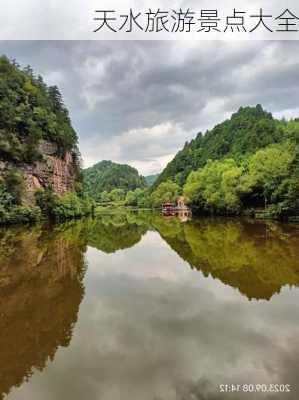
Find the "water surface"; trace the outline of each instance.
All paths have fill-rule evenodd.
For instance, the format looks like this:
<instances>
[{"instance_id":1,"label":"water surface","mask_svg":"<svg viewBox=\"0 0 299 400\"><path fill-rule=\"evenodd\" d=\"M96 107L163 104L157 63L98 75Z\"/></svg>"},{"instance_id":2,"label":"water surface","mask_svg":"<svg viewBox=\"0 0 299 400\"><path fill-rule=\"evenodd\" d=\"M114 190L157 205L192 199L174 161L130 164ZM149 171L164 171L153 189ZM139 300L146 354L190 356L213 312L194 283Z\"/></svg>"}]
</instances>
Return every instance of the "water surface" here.
<instances>
[{"instance_id":1,"label":"water surface","mask_svg":"<svg viewBox=\"0 0 299 400\"><path fill-rule=\"evenodd\" d=\"M119 400L146 400L299 399L299 362L299 231L297 226L242 220L218 220L196 219L184 221L174 217L167 218L151 213L119 213L52 227L1 229L0 235L0 398L11 400ZM291 393L219 393L219 384L290 383Z\"/></svg>"}]
</instances>

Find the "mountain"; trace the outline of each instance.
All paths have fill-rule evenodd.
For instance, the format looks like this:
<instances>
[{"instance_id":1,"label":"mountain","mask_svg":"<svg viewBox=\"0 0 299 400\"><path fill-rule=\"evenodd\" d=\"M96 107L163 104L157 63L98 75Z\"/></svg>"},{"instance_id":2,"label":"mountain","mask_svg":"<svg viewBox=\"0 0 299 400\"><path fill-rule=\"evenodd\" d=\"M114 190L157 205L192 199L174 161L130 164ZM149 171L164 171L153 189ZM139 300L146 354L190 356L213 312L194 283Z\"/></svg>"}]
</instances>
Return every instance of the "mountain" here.
<instances>
[{"instance_id":1,"label":"mountain","mask_svg":"<svg viewBox=\"0 0 299 400\"><path fill-rule=\"evenodd\" d=\"M215 126L212 130L208 130L205 134L199 133L196 138L186 143L183 149L177 153L174 158L166 167L155 182L152 188L156 188L160 183L170 179L176 181L181 187L185 182L187 177L190 172L204 166L209 159L215 160L229 156L238 159L242 158L245 154L250 154L261 148L273 143L279 142L281 137L281 129L278 121L273 118L271 113L265 111L260 104L255 107L242 107L227 120Z\"/></svg>"},{"instance_id":2,"label":"mountain","mask_svg":"<svg viewBox=\"0 0 299 400\"><path fill-rule=\"evenodd\" d=\"M79 175L79 161L80 157L77 146L77 135L72 127L68 112L63 103L62 97L57 87L47 87L41 76L35 77L30 67L22 70L15 62L11 62L3 55L0 59L0 178L4 186L14 173L18 174L23 186L22 202L30 204L34 201L34 192L38 189L51 187L55 193L61 195L74 189L77 172Z\"/></svg>"},{"instance_id":3,"label":"mountain","mask_svg":"<svg viewBox=\"0 0 299 400\"><path fill-rule=\"evenodd\" d=\"M145 179L147 186L152 186L158 178L159 176L159 174L155 174L151 175L145 176Z\"/></svg>"},{"instance_id":4,"label":"mountain","mask_svg":"<svg viewBox=\"0 0 299 400\"><path fill-rule=\"evenodd\" d=\"M87 169L83 170L84 188L86 193L87 193L97 200L103 191L110 192L114 189L122 189L126 192L138 188L142 188L146 186L146 183L144 177L140 175L136 169L126 164L120 164L104 160Z\"/></svg>"},{"instance_id":5,"label":"mountain","mask_svg":"<svg viewBox=\"0 0 299 400\"><path fill-rule=\"evenodd\" d=\"M42 204L37 207L37 194L45 193L48 201L47 207L51 204L54 208L54 202L67 194L75 193L80 188L81 182L80 154L77 145L77 136L72 126L68 111L65 106L59 89L55 86L47 86L41 76L36 76L30 66L23 69L14 61L10 61L7 57L1 55L0 60L0 223L30 222L31 218L35 219L45 204L45 199L41 200Z\"/></svg>"}]
</instances>

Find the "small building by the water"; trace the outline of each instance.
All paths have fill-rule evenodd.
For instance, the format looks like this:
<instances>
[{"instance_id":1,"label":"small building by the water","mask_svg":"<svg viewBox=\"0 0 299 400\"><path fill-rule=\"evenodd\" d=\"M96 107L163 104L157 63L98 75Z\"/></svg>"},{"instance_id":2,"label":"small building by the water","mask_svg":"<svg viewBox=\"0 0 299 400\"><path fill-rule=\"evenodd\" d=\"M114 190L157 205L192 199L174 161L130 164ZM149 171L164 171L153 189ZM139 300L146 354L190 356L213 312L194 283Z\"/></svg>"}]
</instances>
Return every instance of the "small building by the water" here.
<instances>
[{"instance_id":1,"label":"small building by the water","mask_svg":"<svg viewBox=\"0 0 299 400\"><path fill-rule=\"evenodd\" d=\"M162 204L162 211L165 212L170 212L176 209L176 204L171 202L166 202Z\"/></svg>"},{"instance_id":2,"label":"small building by the water","mask_svg":"<svg viewBox=\"0 0 299 400\"><path fill-rule=\"evenodd\" d=\"M183 211L184 215L185 216L190 215L190 211L189 207L185 204L185 198L182 196L180 196L177 200L177 202L175 203L170 202L166 202L162 204L162 213L169 216L172 215L182 214Z\"/></svg>"}]
</instances>

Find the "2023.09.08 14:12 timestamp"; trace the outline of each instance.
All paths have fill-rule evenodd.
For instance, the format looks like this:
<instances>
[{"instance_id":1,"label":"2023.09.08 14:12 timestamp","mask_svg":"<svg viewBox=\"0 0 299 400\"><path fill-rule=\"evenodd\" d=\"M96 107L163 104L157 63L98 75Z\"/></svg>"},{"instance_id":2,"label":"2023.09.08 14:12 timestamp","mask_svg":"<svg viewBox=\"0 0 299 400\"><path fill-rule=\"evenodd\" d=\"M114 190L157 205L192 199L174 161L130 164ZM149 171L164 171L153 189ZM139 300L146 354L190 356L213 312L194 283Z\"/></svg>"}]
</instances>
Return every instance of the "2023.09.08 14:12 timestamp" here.
<instances>
[{"instance_id":1,"label":"2023.09.08 14:12 timestamp","mask_svg":"<svg viewBox=\"0 0 299 400\"><path fill-rule=\"evenodd\" d=\"M291 392L291 385L289 384L220 384L219 387L219 391L228 393L231 392L245 392L260 393L258 392L264 393L268 392L277 393L281 393L285 392L286 393Z\"/></svg>"}]
</instances>

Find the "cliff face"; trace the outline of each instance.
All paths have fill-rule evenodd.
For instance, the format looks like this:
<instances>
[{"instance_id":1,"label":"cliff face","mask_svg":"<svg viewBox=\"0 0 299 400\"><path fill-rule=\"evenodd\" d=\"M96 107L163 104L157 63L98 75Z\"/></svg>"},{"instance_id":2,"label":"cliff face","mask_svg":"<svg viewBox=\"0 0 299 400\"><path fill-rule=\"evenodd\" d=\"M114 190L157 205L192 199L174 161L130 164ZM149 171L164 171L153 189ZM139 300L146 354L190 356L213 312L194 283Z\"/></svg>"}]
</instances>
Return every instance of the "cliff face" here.
<instances>
[{"instance_id":1,"label":"cliff face","mask_svg":"<svg viewBox=\"0 0 299 400\"><path fill-rule=\"evenodd\" d=\"M23 203L26 204L31 205L35 203L35 192L40 189L44 189L51 186L53 190L57 195L61 195L74 190L74 184L75 180L74 176L75 162L75 154L71 152L67 152L62 156L58 156L58 148L57 144L43 140L38 144L38 149L43 158L41 160L31 164L24 164L17 167L21 171L24 178L24 186ZM8 168L15 167L11 162L0 161L0 174L5 172Z\"/></svg>"},{"instance_id":2,"label":"cliff face","mask_svg":"<svg viewBox=\"0 0 299 400\"><path fill-rule=\"evenodd\" d=\"M25 181L25 201L30 202L34 197L36 190L48 187L52 187L54 192L58 195L62 195L74 189L74 155L67 151L64 156L60 157L58 155L58 149L56 144L45 141L42 141L39 146L39 150L43 157L43 160L31 165L24 166L22 169Z\"/></svg>"}]
</instances>

